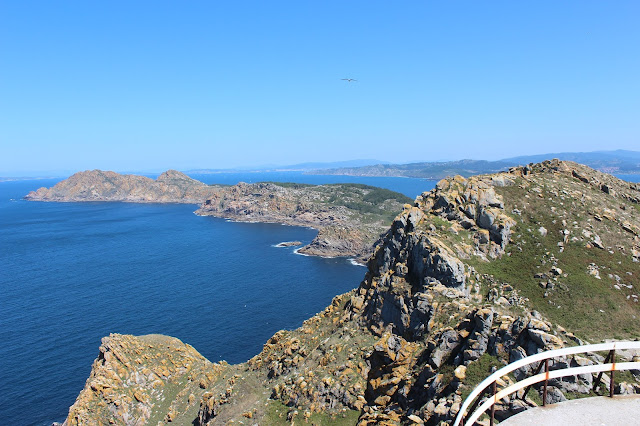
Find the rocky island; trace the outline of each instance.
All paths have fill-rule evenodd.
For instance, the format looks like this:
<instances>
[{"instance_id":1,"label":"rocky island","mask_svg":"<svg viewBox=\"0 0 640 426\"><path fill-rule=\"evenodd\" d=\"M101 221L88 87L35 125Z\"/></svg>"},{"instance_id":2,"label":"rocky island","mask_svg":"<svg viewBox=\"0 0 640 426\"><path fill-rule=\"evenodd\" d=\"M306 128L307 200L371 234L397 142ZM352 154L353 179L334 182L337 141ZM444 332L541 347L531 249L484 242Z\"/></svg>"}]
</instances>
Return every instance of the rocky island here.
<instances>
[{"instance_id":1,"label":"rocky island","mask_svg":"<svg viewBox=\"0 0 640 426\"><path fill-rule=\"evenodd\" d=\"M640 336L640 185L626 182L574 163L551 160L490 175L446 178L402 209L377 244L359 288L334 298L330 306L292 331L280 331L267 341L262 351L244 364L209 363L188 345L168 337L116 335L105 337L87 383L70 410L65 425L118 424L261 424L426 425L451 424L465 396L495 368L543 350L609 339L634 339ZM583 375L550 381L548 399L556 402L590 393L594 376ZM508 398L497 405L496 416L500 420L540 403L540 395L534 391L526 399ZM639 372L616 374L617 393L640 393ZM241 211L249 206L214 197L200 209ZM596 362L598 354L553 360L552 365L585 365ZM529 372L522 369L502 378L501 386ZM625 352L620 359L639 356Z\"/></svg>"},{"instance_id":2,"label":"rocky island","mask_svg":"<svg viewBox=\"0 0 640 426\"><path fill-rule=\"evenodd\" d=\"M404 204L412 201L408 197L390 190L359 184L343 184L317 185L282 183L241 183L231 186L205 184L175 170L164 172L156 179L134 175L122 175L114 172L95 170L77 173L51 188L41 188L28 194L24 199L36 201L80 202L188 203L201 205L195 213L202 216L213 216L239 221L276 223L315 228L319 233L310 244L299 249L300 253L327 257L348 256L364 263L371 254L375 243Z\"/></svg>"}]
</instances>

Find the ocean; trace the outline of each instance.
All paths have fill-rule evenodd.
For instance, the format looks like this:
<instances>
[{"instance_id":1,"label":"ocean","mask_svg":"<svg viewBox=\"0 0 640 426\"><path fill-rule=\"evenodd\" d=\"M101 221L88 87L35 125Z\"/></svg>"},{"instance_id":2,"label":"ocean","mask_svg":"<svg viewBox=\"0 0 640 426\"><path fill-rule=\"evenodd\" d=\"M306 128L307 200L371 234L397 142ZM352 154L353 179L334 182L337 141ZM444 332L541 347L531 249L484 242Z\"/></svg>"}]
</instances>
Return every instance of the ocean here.
<instances>
[{"instance_id":1,"label":"ocean","mask_svg":"<svg viewBox=\"0 0 640 426\"><path fill-rule=\"evenodd\" d=\"M240 223L193 215L196 205L109 203L58 203L28 202L20 199L30 191L54 185L58 180L0 181L0 423L10 425L46 425L63 420L88 377L102 338L110 333L140 334L159 333L176 337L193 346L211 361L244 362L261 350L264 343L278 330L298 328L303 321L326 307L334 296L357 287L366 270L344 258L329 259L296 255L292 247L275 247L279 242L297 240L308 244L316 235L316 230L272 224ZM355 182L385 187L412 197L433 188L435 182L419 179L305 175L294 172L276 173L228 173L191 176L207 183L224 183L271 181L310 183Z\"/></svg>"}]
</instances>

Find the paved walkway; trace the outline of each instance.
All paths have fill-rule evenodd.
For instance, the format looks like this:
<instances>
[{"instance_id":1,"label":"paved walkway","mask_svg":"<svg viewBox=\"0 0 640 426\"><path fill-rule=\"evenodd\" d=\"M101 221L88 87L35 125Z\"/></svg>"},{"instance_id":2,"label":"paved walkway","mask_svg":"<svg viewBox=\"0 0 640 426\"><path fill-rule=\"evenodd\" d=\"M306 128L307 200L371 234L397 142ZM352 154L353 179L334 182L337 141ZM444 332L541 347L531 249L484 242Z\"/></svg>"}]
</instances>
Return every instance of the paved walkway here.
<instances>
[{"instance_id":1,"label":"paved walkway","mask_svg":"<svg viewBox=\"0 0 640 426\"><path fill-rule=\"evenodd\" d=\"M596 397L572 400L547 406L530 409L509 418L500 424L500 426L523 426L527 425L546 426L568 425L577 426L587 425L604 426L640 425L640 396L636 395L630 396Z\"/></svg>"}]
</instances>

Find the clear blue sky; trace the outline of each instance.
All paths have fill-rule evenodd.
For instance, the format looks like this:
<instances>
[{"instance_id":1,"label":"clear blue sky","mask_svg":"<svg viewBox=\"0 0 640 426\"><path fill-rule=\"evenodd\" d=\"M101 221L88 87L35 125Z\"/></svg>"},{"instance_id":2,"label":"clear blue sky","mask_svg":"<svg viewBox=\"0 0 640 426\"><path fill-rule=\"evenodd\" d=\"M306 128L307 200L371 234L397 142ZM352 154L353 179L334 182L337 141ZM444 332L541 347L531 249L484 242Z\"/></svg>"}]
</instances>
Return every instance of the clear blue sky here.
<instances>
[{"instance_id":1,"label":"clear blue sky","mask_svg":"<svg viewBox=\"0 0 640 426\"><path fill-rule=\"evenodd\" d=\"M368 158L398 162L470 158L497 159L521 154L608 149L640 149L640 3L636 1L302 1L16 1L0 0L0 175L53 170L73 171L96 168L116 170L147 170L213 168ZM352 83L340 80L347 77L359 80Z\"/></svg>"}]
</instances>

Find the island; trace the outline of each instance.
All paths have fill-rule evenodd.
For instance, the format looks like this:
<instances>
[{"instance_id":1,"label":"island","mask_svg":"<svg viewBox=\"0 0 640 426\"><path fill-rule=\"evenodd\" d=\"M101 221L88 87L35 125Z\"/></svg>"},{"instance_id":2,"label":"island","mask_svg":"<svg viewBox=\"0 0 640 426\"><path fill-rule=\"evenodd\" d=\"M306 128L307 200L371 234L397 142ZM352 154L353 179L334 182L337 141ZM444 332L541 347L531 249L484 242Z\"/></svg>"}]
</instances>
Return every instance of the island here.
<instances>
[{"instance_id":1,"label":"island","mask_svg":"<svg viewBox=\"0 0 640 426\"><path fill-rule=\"evenodd\" d=\"M412 202L410 198L394 191L361 184L338 184L318 185L270 182L232 185L207 185L173 169L163 173L155 180L144 176L120 174L108 171L94 170L77 173L49 188L41 188L26 195L25 199L33 201L78 202L184 203L201 205L194 213L203 216L213 216L237 221L278 223L288 225L314 228L319 232L311 243L297 250L302 254L329 257L350 257L363 264L373 252L374 244L388 227L397 213L402 210L404 204Z\"/></svg>"}]
</instances>

